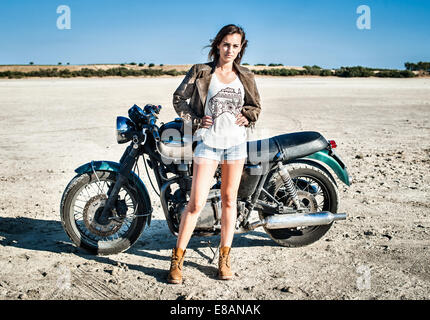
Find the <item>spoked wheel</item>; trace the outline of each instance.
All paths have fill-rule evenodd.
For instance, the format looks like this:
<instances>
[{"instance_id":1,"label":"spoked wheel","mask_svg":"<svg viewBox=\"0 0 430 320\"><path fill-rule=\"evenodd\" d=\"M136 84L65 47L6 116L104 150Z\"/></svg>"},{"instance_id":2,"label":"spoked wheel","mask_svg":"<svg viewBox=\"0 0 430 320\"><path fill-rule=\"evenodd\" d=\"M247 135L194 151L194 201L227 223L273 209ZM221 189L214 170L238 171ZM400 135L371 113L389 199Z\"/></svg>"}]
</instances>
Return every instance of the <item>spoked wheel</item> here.
<instances>
[{"instance_id":1,"label":"spoked wheel","mask_svg":"<svg viewBox=\"0 0 430 320\"><path fill-rule=\"evenodd\" d=\"M338 206L338 192L336 183L330 173L323 167L316 163L304 162L288 163L288 170L292 180L296 188L301 206L308 213L328 211L336 214ZM298 247L308 245L320 239L330 228L332 224L326 225L278 229L270 229L264 228L266 232L274 241L283 246L290 247ZM267 181L265 188L274 198L285 206L293 207L292 201L285 189L284 183L279 175L275 174ZM264 214L260 211L260 218L265 218ZM263 200L271 201L267 197Z\"/></svg>"},{"instance_id":2,"label":"spoked wheel","mask_svg":"<svg viewBox=\"0 0 430 320\"><path fill-rule=\"evenodd\" d=\"M79 247L93 254L98 254L105 255L119 253L129 248L140 236L144 228L148 214L148 208L143 200L137 192L135 187L131 181L123 185L119 193L115 208L119 217L102 217L102 212L107 200L107 192L110 186L116 183L116 173L104 171L96 171L97 177L94 173L78 175L71 181L64 192L61 204L61 217L64 229L74 243Z\"/></svg>"}]
</instances>

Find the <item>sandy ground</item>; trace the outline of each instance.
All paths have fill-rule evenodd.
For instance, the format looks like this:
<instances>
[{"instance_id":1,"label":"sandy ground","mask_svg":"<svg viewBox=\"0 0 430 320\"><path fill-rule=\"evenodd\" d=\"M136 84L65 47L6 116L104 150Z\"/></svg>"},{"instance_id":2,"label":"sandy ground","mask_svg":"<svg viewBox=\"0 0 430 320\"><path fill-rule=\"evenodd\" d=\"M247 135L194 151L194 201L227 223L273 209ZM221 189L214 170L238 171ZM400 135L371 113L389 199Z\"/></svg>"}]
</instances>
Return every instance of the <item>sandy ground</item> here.
<instances>
[{"instance_id":1,"label":"sandy ground","mask_svg":"<svg viewBox=\"0 0 430 320\"><path fill-rule=\"evenodd\" d=\"M91 160L119 160L125 146L116 144L114 132L116 116L127 115L128 108L134 104L154 103L164 105L160 120L166 122L176 117L170 98L182 77L171 78L113 79L44 79L0 80L0 299L359 299L430 299L430 271L429 258L430 236L430 79L257 78L263 109L255 135L261 138L288 132L315 130L338 143L338 152L347 164L354 183L348 188L339 181L341 201L339 212L348 212L348 220L337 222L321 240L306 247L290 249L278 246L259 228L253 232L235 236L232 257L235 280L223 282L216 279L217 265L210 263L212 252L210 246L218 243L218 237L194 238L190 242L184 267L184 285L170 285L165 281L172 248L176 241L167 228L159 202L144 173L142 177L150 192L154 210L152 224L133 247L124 253L108 256L91 256L74 247L61 227L59 216L60 198L76 167Z\"/></svg>"}]
</instances>

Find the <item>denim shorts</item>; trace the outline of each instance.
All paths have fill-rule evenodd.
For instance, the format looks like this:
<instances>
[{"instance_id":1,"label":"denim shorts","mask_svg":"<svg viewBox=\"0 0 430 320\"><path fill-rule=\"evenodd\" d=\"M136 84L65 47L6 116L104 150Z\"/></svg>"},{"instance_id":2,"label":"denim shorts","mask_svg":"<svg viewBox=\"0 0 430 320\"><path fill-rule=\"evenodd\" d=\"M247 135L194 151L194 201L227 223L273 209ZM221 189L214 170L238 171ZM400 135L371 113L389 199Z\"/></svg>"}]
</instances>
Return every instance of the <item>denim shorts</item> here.
<instances>
[{"instance_id":1,"label":"denim shorts","mask_svg":"<svg viewBox=\"0 0 430 320\"><path fill-rule=\"evenodd\" d=\"M235 146L226 149L214 148L207 145L201 140L197 144L194 151L194 157L199 157L216 160L221 162L227 160L235 160L247 158L247 143L245 142Z\"/></svg>"}]
</instances>

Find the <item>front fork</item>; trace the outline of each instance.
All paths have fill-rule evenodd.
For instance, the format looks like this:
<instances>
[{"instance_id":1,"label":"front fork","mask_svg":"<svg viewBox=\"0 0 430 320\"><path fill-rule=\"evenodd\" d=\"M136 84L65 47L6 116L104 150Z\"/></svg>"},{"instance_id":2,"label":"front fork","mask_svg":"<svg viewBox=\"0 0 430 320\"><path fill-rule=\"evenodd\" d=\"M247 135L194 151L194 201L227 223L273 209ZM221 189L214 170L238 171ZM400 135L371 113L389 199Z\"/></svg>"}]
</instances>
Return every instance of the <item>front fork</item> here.
<instances>
[{"instance_id":1,"label":"front fork","mask_svg":"<svg viewBox=\"0 0 430 320\"><path fill-rule=\"evenodd\" d=\"M133 142L126 150L120 161L120 169L117 174L117 178L115 184L111 185L108 190L107 193L108 198L102 212L100 219L102 221L108 221L112 214L116 217L118 214L116 208L116 202L118 199L118 195L122 186L128 179L130 173L138 158L139 154L139 145Z\"/></svg>"}]
</instances>

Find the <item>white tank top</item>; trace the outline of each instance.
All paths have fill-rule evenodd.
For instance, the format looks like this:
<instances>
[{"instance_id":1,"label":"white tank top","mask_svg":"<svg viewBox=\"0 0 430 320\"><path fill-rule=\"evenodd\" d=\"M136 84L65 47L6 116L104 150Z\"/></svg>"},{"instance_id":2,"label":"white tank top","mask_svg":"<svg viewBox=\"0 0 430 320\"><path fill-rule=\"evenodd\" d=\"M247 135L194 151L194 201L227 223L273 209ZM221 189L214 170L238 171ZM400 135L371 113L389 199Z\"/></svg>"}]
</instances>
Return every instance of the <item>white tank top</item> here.
<instances>
[{"instance_id":1,"label":"white tank top","mask_svg":"<svg viewBox=\"0 0 430 320\"><path fill-rule=\"evenodd\" d=\"M208 90L208 93L205 105L205 115L212 116L213 123L210 128L201 128L197 130L195 134L201 137L204 143L211 147L225 149L242 143L247 140L247 132L245 126L240 126L235 124L237 115L240 114L244 103L244 88L238 76L232 83L224 84L218 78L215 73L213 73Z\"/></svg>"}]
</instances>

